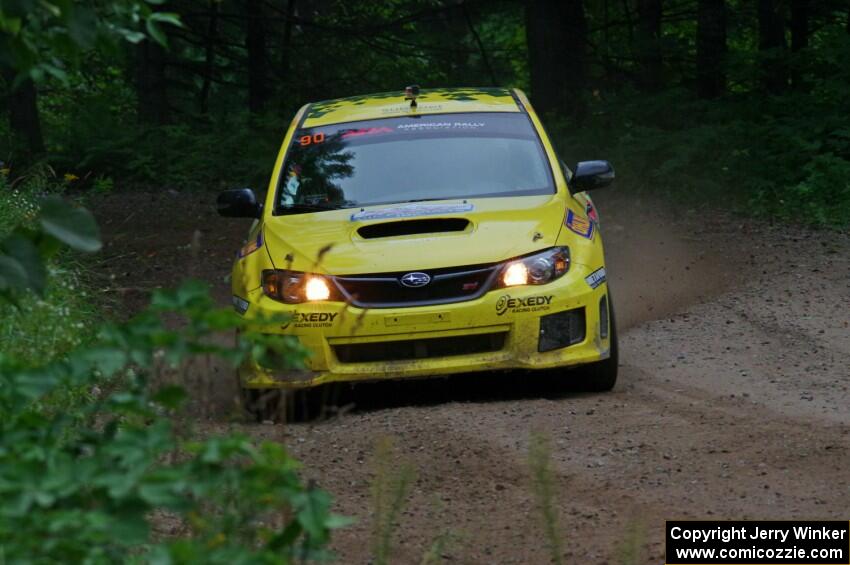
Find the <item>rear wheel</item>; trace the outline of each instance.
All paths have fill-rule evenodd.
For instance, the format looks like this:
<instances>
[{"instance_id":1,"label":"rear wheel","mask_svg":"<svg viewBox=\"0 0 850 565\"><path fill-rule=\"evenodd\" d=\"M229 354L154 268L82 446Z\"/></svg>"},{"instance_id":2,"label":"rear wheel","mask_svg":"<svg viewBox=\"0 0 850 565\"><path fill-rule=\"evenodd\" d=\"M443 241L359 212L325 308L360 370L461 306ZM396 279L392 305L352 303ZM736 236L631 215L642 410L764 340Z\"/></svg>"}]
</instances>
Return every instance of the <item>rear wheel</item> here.
<instances>
[{"instance_id":1,"label":"rear wheel","mask_svg":"<svg viewBox=\"0 0 850 565\"><path fill-rule=\"evenodd\" d=\"M608 305L610 321L609 327L610 343L610 353L607 359L583 366L579 369L580 373L580 386L582 390L594 392L602 392L611 390L615 386L618 375L618 341L614 308L609 294L608 301Z\"/></svg>"}]
</instances>

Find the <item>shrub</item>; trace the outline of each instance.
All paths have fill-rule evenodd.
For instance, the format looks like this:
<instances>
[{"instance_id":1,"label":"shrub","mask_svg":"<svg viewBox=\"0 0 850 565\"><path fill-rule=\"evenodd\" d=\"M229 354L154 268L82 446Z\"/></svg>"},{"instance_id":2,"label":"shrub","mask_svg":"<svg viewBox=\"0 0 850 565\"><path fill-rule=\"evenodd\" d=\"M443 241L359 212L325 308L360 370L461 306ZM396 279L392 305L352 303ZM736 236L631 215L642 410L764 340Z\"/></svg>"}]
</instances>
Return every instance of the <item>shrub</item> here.
<instances>
[{"instance_id":1,"label":"shrub","mask_svg":"<svg viewBox=\"0 0 850 565\"><path fill-rule=\"evenodd\" d=\"M152 392L146 377L161 363L177 364L195 355L217 355L237 365L250 354L296 365L302 352L289 338L260 336L248 332L235 312L216 309L205 285L189 281L176 290L156 292L149 308L126 324L106 324L90 344L70 349L64 356L40 365L3 353L0 360L0 559L18 563L88 562L261 563L303 561L326 558L330 531L347 521L330 513L331 498L326 492L300 481L296 464L279 444L255 444L239 434L185 442L170 416L179 406L186 393L174 385ZM0 300L22 303L46 288L44 260L63 243L88 252L100 246L92 215L54 199L45 201L33 227L18 229L0 242ZM44 404L67 390L92 389L110 379L121 383L109 394L92 394L88 401L48 410ZM235 328L243 330L235 346L221 346L212 339L214 333ZM156 534L151 524L166 518L178 524L179 536ZM182 316L183 323L178 330L167 329L162 317Z\"/></svg>"},{"instance_id":2,"label":"shrub","mask_svg":"<svg viewBox=\"0 0 850 565\"><path fill-rule=\"evenodd\" d=\"M647 190L691 203L706 202L728 204L745 215L791 220L795 223L840 228L850 225L850 192L847 187L847 173L850 168L850 117L835 100L850 95L847 85L830 77L813 81L808 91L790 91L779 96L767 97L757 93L738 92L729 94L720 101L703 101L684 90L672 89L649 98L642 94L624 93L594 100L591 117L579 128L554 119L553 126L563 156L575 160L598 158L611 159L628 190ZM848 52L850 39L843 39L834 52ZM824 65L832 65L835 61L825 60Z\"/></svg>"}]
</instances>

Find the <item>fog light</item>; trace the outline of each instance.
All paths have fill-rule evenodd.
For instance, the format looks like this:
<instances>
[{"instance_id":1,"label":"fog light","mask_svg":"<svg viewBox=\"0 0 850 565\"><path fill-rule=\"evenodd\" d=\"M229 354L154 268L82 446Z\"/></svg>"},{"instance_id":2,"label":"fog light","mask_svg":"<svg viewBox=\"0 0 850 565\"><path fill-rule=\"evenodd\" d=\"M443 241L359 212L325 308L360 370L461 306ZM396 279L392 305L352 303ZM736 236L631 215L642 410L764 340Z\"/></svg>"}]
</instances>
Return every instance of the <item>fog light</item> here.
<instances>
[{"instance_id":1,"label":"fog light","mask_svg":"<svg viewBox=\"0 0 850 565\"><path fill-rule=\"evenodd\" d=\"M518 262L508 266L503 275L503 282L504 286L513 286L524 285L528 283L528 269L524 263Z\"/></svg>"},{"instance_id":2,"label":"fog light","mask_svg":"<svg viewBox=\"0 0 850 565\"><path fill-rule=\"evenodd\" d=\"M583 307L540 317L540 324L538 348L539 353L562 348L582 342L585 338L585 312Z\"/></svg>"},{"instance_id":3,"label":"fog light","mask_svg":"<svg viewBox=\"0 0 850 565\"><path fill-rule=\"evenodd\" d=\"M310 277L307 281L305 287L305 296L308 301L316 301L327 300L330 295L330 289L327 283L324 279L317 277Z\"/></svg>"}]
</instances>

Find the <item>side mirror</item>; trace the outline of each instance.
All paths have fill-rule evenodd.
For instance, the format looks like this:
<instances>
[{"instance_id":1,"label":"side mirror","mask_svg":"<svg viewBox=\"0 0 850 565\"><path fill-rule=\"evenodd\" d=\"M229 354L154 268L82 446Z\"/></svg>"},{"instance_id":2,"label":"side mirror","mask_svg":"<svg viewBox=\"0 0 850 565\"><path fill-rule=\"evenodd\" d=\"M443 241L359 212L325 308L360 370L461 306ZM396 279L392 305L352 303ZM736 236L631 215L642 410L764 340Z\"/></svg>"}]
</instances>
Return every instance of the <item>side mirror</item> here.
<instances>
[{"instance_id":1,"label":"side mirror","mask_svg":"<svg viewBox=\"0 0 850 565\"><path fill-rule=\"evenodd\" d=\"M226 217L240 217L261 218L262 206L258 202L255 194L252 189L248 188L225 190L218 195L216 204L219 215Z\"/></svg>"},{"instance_id":2,"label":"side mirror","mask_svg":"<svg viewBox=\"0 0 850 565\"><path fill-rule=\"evenodd\" d=\"M576 192L580 192L604 187L610 185L615 178L615 172L612 166L608 161L600 160L586 161L577 163L575 172L572 178L572 187Z\"/></svg>"}]
</instances>

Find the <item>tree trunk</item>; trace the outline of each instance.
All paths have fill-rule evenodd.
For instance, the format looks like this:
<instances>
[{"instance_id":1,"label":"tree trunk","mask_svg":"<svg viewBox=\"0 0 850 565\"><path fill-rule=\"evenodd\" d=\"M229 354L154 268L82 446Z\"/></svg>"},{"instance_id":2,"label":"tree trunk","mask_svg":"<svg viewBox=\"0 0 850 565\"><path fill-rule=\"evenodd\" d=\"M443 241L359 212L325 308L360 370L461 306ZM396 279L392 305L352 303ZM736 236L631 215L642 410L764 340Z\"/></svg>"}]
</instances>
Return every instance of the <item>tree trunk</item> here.
<instances>
[{"instance_id":1,"label":"tree trunk","mask_svg":"<svg viewBox=\"0 0 850 565\"><path fill-rule=\"evenodd\" d=\"M262 0L247 0L246 5L248 17L246 31L246 47L248 54L248 105L251 113L261 113L265 107L268 97L266 42L266 30L262 12Z\"/></svg>"},{"instance_id":2,"label":"tree trunk","mask_svg":"<svg viewBox=\"0 0 850 565\"><path fill-rule=\"evenodd\" d=\"M15 135L16 139L24 149L25 161L29 161L34 157L43 154L45 150L37 103L37 90L32 80L28 78L22 81L15 88L14 83L17 74L12 69L3 69L3 75L10 90L8 96L9 120L10 129Z\"/></svg>"},{"instance_id":3,"label":"tree trunk","mask_svg":"<svg viewBox=\"0 0 850 565\"><path fill-rule=\"evenodd\" d=\"M661 34L662 0L638 0L639 34L638 47L638 58L640 62L641 70L640 86L643 90L650 91L658 90L662 83L662 57L660 40Z\"/></svg>"},{"instance_id":4,"label":"tree trunk","mask_svg":"<svg viewBox=\"0 0 850 565\"><path fill-rule=\"evenodd\" d=\"M582 0L525 0L526 31L529 59L531 94L536 108L542 112L561 110L580 120L585 110L583 94L586 87L585 58L587 27Z\"/></svg>"},{"instance_id":5,"label":"tree trunk","mask_svg":"<svg viewBox=\"0 0 850 565\"><path fill-rule=\"evenodd\" d=\"M791 51L796 52L808 46L809 36L809 0L791 0Z\"/></svg>"},{"instance_id":6,"label":"tree trunk","mask_svg":"<svg viewBox=\"0 0 850 565\"><path fill-rule=\"evenodd\" d=\"M698 5L696 55L697 93L702 98L711 99L722 95L726 89L726 78L724 68L724 61L727 48L726 43L726 11L725 0L699 0Z\"/></svg>"},{"instance_id":7,"label":"tree trunk","mask_svg":"<svg viewBox=\"0 0 850 565\"><path fill-rule=\"evenodd\" d=\"M482 63L485 72L489 77L492 86L498 86L498 80L489 59L486 49L480 36L476 30L468 9L465 4L461 4L461 10L469 31L475 41L482 59Z\"/></svg>"},{"instance_id":8,"label":"tree trunk","mask_svg":"<svg viewBox=\"0 0 850 565\"><path fill-rule=\"evenodd\" d=\"M205 39L205 48L204 71L203 81L201 90L199 94L199 107L201 114L207 114L209 109L209 98L213 75L215 68L215 43L217 38L218 22L218 10L219 2L216 0L210 0L209 5L209 19L207 33Z\"/></svg>"},{"instance_id":9,"label":"tree trunk","mask_svg":"<svg viewBox=\"0 0 850 565\"><path fill-rule=\"evenodd\" d=\"M285 83L289 78L291 72L290 63L291 40L296 7L296 0L287 0L286 9L286 21L284 25L284 31L281 45L280 68L280 75L279 80L286 90L290 89Z\"/></svg>"},{"instance_id":10,"label":"tree trunk","mask_svg":"<svg viewBox=\"0 0 850 565\"><path fill-rule=\"evenodd\" d=\"M759 47L762 60L761 65L761 75L763 88L772 93L779 93L785 90L788 84L788 72L786 58L785 24L780 0L759 0L758 5L759 35Z\"/></svg>"},{"instance_id":11,"label":"tree trunk","mask_svg":"<svg viewBox=\"0 0 850 565\"><path fill-rule=\"evenodd\" d=\"M137 54L136 81L138 104L138 118L141 123L160 125L170 123L170 108L168 103L166 71L166 53L163 47L147 38L136 46Z\"/></svg>"},{"instance_id":12,"label":"tree trunk","mask_svg":"<svg viewBox=\"0 0 850 565\"><path fill-rule=\"evenodd\" d=\"M464 14L463 6L453 5L446 8L443 12L440 20L435 20L435 25L428 29L427 33L451 39L445 43L451 45L451 49L440 50L434 53L435 64L445 72L447 85L467 83L469 51L462 40L468 32L468 28Z\"/></svg>"},{"instance_id":13,"label":"tree trunk","mask_svg":"<svg viewBox=\"0 0 850 565\"><path fill-rule=\"evenodd\" d=\"M807 47L809 42L809 0L791 0L791 18L790 22L791 34L791 51L796 54ZM805 89L804 70L805 66L804 55L797 55L792 58L791 78L793 89Z\"/></svg>"}]
</instances>

